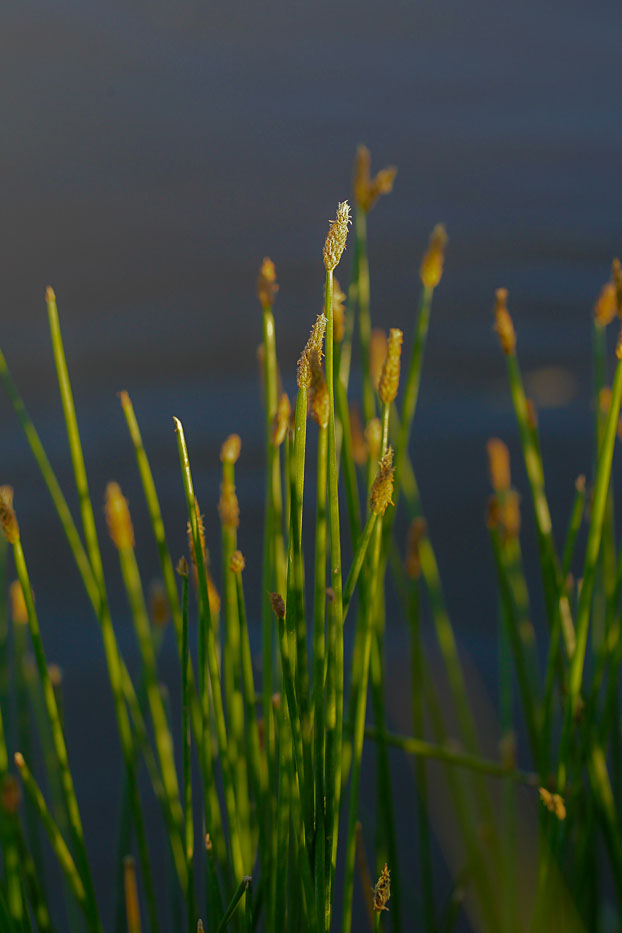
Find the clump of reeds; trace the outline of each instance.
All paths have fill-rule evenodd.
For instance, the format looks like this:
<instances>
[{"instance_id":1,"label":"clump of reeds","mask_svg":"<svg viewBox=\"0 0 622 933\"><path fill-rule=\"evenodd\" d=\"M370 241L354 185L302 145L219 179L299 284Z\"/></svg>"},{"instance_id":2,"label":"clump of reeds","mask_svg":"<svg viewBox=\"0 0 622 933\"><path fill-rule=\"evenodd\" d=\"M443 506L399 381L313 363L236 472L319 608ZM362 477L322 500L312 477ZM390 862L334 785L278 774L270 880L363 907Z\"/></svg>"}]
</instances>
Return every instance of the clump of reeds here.
<instances>
[{"instance_id":1,"label":"clump of reeds","mask_svg":"<svg viewBox=\"0 0 622 933\"><path fill-rule=\"evenodd\" d=\"M77 523L0 352L0 375L58 513L102 637L123 758L124 792L116 860L115 930L283 930L350 931L356 913L358 928L449 930L463 903L475 928L493 931L601 929L607 903L622 916L622 741L619 726L622 558L616 537L611 471L622 397L622 362L617 362L610 387L605 330L622 311L622 274L617 260L594 308L595 452L586 514L586 480L579 477L562 549L551 523L536 416L524 392L507 290L497 289L493 323L505 358L528 482L524 503L512 485L508 447L498 438L487 444L493 492L486 513L499 597L500 757L485 758L448 608L414 470L410 444L434 295L443 275L447 238L443 225L435 226L422 262L414 336L372 328L367 236L368 213L393 187L397 170L386 168L371 178L369 150L360 147L355 161L353 234L349 202L341 200L324 242L324 306L296 363L280 360L283 373L296 373L296 402L281 390L274 309L278 288L275 264L264 258L256 288L262 315L266 478L263 547L243 556L237 545L242 516L234 470L243 446L237 433L223 440L217 528L206 527L195 494L188 445L180 418L174 421L189 552L174 563L167 544L156 488L130 397L119 394L160 559L161 581L144 593L128 501L115 481L105 490L105 514L140 652L140 674L133 681L121 655L109 606L93 500L90 493L54 292L45 295L80 513ZM0 927L3 931L103 929L62 723L62 673L47 662L16 511L28 490L0 486L0 585L9 593L8 543L17 579L10 584L12 627L0 612ZM410 645L412 735L389 731L384 645L387 592L393 586L401 603ZM389 748L413 758L418 873L404 861L396 830L402 803L394 800ZM429 763L443 768L458 857L449 893L438 881ZM165 919L155 878L138 781L143 771L159 806L169 859L172 917ZM533 508L545 611L543 624L533 618L523 567L521 508ZM174 627L181 683L181 719L175 722L160 683L159 655L168 618ZM262 594L251 618L262 618L261 678L253 664L244 577L247 561L262 565ZM518 853L520 785L528 788L539 827L528 854L534 870L524 879ZM422 635L424 626L435 631L453 709L442 708ZM365 741L375 756L376 808L362 812L359 797ZM52 920L57 882L43 853L43 831L62 877L66 920ZM354 400L350 385L352 350L357 343L361 362L361 399ZM348 245L351 258L348 292L342 291L333 275ZM394 530L398 507L409 515L405 561ZM207 542L220 542L220 581L210 566ZM43 770L31 770L35 734L43 751ZM307 429L317 432L315 464L308 463ZM586 525L585 554L576 552L581 523ZM353 630L352 649L345 652L345 620ZM312 556L303 547L313 537Z\"/></svg>"}]
</instances>

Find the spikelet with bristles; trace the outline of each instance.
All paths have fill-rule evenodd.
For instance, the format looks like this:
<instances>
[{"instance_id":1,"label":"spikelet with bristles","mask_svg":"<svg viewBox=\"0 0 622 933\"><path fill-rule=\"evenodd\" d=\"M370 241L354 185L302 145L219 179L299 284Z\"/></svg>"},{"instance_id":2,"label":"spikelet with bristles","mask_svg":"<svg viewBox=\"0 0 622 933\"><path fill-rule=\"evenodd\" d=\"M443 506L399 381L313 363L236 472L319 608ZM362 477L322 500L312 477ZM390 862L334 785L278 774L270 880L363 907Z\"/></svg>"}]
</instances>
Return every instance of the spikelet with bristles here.
<instances>
[{"instance_id":1,"label":"spikelet with bristles","mask_svg":"<svg viewBox=\"0 0 622 933\"><path fill-rule=\"evenodd\" d=\"M494 312L495 316L495 322L494 329L498 336L501 347L506 356L514 354L516 346L516 336L512 319L507 307L508 290L504 288L499 288L496 292L496 300Z\"/></svg>"},{"instance_id":2,"label":"spikelet with bristles","mask_svg":"<svg viewBox=\"0 0 622 933\"><path fill-rule=\"evenodd\" d=\"M424 286L429 289L433 289L437 287L440 282L442 276L445 250L448 240L445 228L443 224L437 224L434 228L430 237L428 248L423 258L420 269L420 277Z\"/></svg>"},{"instance_id":3,"label":"spikelet with bristles","mask_svg":"<svg viewBox=\"0 0 622 933\"><path fill-rule=\"evenodd\" d=\"M175 568L178 575L183 578L187 578L189 570L187 560L185 556L181 556L178 560Z\"/></svg>"},{"instance_id":4,"label":"spikelet with bristles","mask_svg":"<svg viewBox=\"0 0 622 933\"><path fill-rule=\"evenodd\" d=\"M241 573L245 568L245 558L240 550L235 550L231 557L229 568L233 573L237 574Z\"/></svg>"},{"instance_id":5,"label":"spikelet with bristles","mask_svg":"<svg viewBox=\"0 0 622 933\"><path fill-rule=\"evenodd\" d=\"M280 446L283 442L287 433L291 411L291 404L287 393L282 393L279 398L276 411L271 428L271 438L272 444L276 447Z\"/></svg>"},{"instance_id":6,"label":"spikelet with bristles","mask_svg":"<svg viewBox=\"0 0 622 933\"><path fill-rule=\"evenodd\" d=\"M370 508L376 515L383 516L389 504L392 504L393 480L394 473L393 462L393 450L390 445L386 452L379 462L378 471L370 489Z\"/></svg>"},{"instance_id":7,"label":"spikelet with bristles","mask_svg":"<svg viewBox=\"0 0 622 933\"><path fill-rule=\"evenodd\" d=\"M597 325L601 327L606 327L615 317L618 309L616 287L613 281L608 281L602 288L598 298L594 307L594 318Z\"/></svg>"},{"instance_id":8,"label":"spikelet with bristles","mask_svg":"<svg viewBox=\"0 0 622 933\"><path fill-rule=\"evenodd\" d=\"M378 388L378 393L381 400L385 405L389 405L393 402L397 395L399 385L401 352L403 337L403 332L397 328L392 328L389 333L389 337L387 347L387 353L380 378Z\"/></svg>"},{"instance_id":9,"label":"spikelet with bristles","mask_svg":"<svg viewBox=\"0 0 622 933\"><path fill-rule=\"evenodd\" d=\"M418 579L421 573L420 548L420 544L427 532L427 524L424 518L418 517L413 519L409 527L407 539L406 551L404 564L407 575L411 579Z\"/></svg>"},{"instance_id":10,"label":"spikelet with bristles","mask_svg":"<svg viewBox=\"0 0 622 933\"><path fill-rule=\"evenodd\" d=\"M321 428L326 428L329 420L329 397L327 385L323 369L320 360L319 353L314 350L310 355L311 382L309 388L309 409L313 418Z\"/></svg>"},{"instance_id":11,"label":"spikelet with bristles","mask_svg":"<svg viewBox=\"0 0 622 933\"><path fill-rule=\"evenodd\" d=\"M0 486L0 524L8 542L15 545L20 539L19 527L13 505L14 490L10 485Z\"/></svg>"},{"instance_id":12,"label":"spikelet with bristles","mask_svg":"<svg viewBox=\"0 0 622 933\"><path fill-rule=\"evenodd\" d=\"M510 490L511 482L510 464L509 451L506 444L498 438L491 438L487 443L487 449L490 479L494 490L498 492Z\"/></svg>"},{"instance_id":13,"label":"spikelet with bristles","mask_svg":"<svg viewBox=\"0 0 622 933\"><path fill-rule=\"evenodd\" d=\"M543 804L550 812L554 813L558 820L563 821L567 816L565 803L560 794L552 793L547 789L543 787L539 787L539 795Z\"/></svg>"},{"instance_id":14,"label":"spikelet with bristles","mask_svg":"<svg viewBox=\"0 0 622 933\"><path fill-rule=\"evenodd\" d=\"M263 309L267 309L271 308L274 302L279 286L276 280L276 275L275 266L272 260L267 257L262 262L257 283L257 296Z\"/></svg>"},{"instance_id":15,"label":"spikelet with bristles","mask_svg":"<svg viewBox=\"0 0 622 933\"><path fill-rule=\"evenodd\" d=\"M345 307L346 295L343 291L336 277L333 280L333 335L335 343L339 343L343 340L345 333Z\"/></svg>"},{"instance_id":16,"label":"spikelet with bristles","mask_svg":"<svg viewBox=\"0 0 622 933\"><path fill-rule=\"evenodd\" d=\"M322 312L317 317L315 322L311 330L309 338L301 355L298 362L297 383L299 389L305 388L309 388L311 381L311 354L315 352L318 356L321 363L324 338L327 324L327 319Z\"/></svg>"},{"instance_id":17,"label":"spikelet with bristles","mask_svg":"<svg viewBox=\"0 0 622 933\"><path fill-rule=\"evenodd\" d=\"M109 482L106 488L105 503L105 515L109 533L115 547L119 550L126 550L134 547L134 531L127 500L123 495L119 485L114 482Z\"/></svg>"},{"instance_id":18,"label":"spikelet with bristles","mask_svg":"<svg viewBox=\"0 0 622 933\"><path fill-rule=\"evenodd\" d=\"M372 462L378 460L382 441L382 425L379 418L373 418L366 425L364 433L369 458Z\"/></svg>"},{"instance_id":19,"label":"spikelet with bristles","mask_svg":"<svg viewBox=\"0 0 622 933\"><path fill-rule=\"evenodd\" d=\"M390 888L390 874L386 862L383 870L373 890L373 907L375 912L388 911L389 908L386 905L389 900L391 895Z\"/></svg>"},{"instance_id":20,"label":"spikelet with bristles","mask_svg":"<svg viewBox=\"0 0 622 933\"><path fill-rule=\"evenodd\" d=\"M350 223L350 207L347 201L338 203L335 220L330 222L329 231L326 238L323 252L324 264L327 271L333 271L339 263L345 248L348 232L348 227Z\"/></svg>"},{"instance_id":21,"label":"spikelet with bristles","mask_svg":"<svg viewBox=\"0 0 622 933\"><path fill-rule=\"evenodd\" d=\"M366 213L373 207L380 195L391 193L397 172L397 168L393 166L380 170L372 180L371 175L371 158L369 150L365 145L359 145L356 154L353 189L355 201L358 207Z\"/></svg>"},{"instance_id":22,"label":"spikelet with bristles","mask_svg":"<svg viewBox=\"0 0 622 933\"><path fill-rule=\"evenodd\" d=\"M387 348L388 344L387 337L385 330L381 328L373 328L370 336L369 353L369 362L370 376L374 389L378 390L379 383L383 368L387 355Z\"/></svg>"},{"instance_id":23,"label":"spikelet with bristles","mask_svg":"<svg viewBox=\"0 0 622 933\"><path fill-rule=\"evenodd\" d=\"M218 510L222 526L226 528L235 529L239 527L239 504L234 483L227 479L223 479L220 488L220 497L218 505Z\"/></svg>"},{"instance_id":24,"label":"spikelet with bristles","mask_svg":"<svg viewBox=\"0 0 622 933\"><path fill-rule=\"evenodd\" d=\"M24 625L28 623L28 617L26 604L22 587L19 580L14 580L9 587L9 594L12 620L16 624Z\"/></svg>"},{"instance_id":25,"label":"spikelet with bristles","mask_svg":"<svg viewBox=\"0 0 622 933\"><path fill-rule=\"evenodd\" d=\"M235 464L239 457L241 449L241 439L238 434L233 433L227 437L221 446L220 453L220 458L221 462Z\"/></svg>"}]
</instances>

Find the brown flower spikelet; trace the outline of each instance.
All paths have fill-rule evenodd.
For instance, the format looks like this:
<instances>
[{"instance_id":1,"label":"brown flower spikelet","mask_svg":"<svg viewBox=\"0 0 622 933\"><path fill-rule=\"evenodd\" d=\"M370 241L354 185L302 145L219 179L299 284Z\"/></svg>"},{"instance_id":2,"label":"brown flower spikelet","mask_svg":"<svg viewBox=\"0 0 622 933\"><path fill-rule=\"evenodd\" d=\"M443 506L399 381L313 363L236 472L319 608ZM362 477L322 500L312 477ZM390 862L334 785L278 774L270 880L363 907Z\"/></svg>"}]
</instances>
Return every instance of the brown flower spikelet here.
<instances>
[{"instance_id":1,"label":"brown flower spikelet","mask_svg":"<svg viewBox=\"0 0 622 933\"><path fill-rule=\"evenodd\" d=\"M434 228L431 235L428 248L423 258L420 269L420 277L424 286L429 289L433 289L437 287L441 280L443 269L445 248L448 240L445 228L442 224L437 224Z\"/></svg>"},{"instance_id":2,"label":"brown flower spikelet","mask_svg":"<svg viewBox=\"0 0 622 933\"><path fill-rule=\"evenodd\" d=\"M28 617L26 604L22 587L19 580L14 580L9 587L9 594L11 609L11 615L13 623L23 625L28 624Z\"/></svg>"},{"instance_id":3,"label":"brown flower spikelet","mask_svg":"<svg viewBox=\"0 0 622 933\"><path fill-rule=\"evenodd\" d=\"M495 322L494 329L498 336L501 347L506 356L514 354L516 346L516 336L511 316L507 308L507 303L508 291L504 287L496 290L495 317Z\"/></svg>"},{"instance_id":4,"label":"brown flower spikelet","mask_svg":"<svg viewBox=\"0 0 622 933\"><path fill-rule=\"evenodd\" d=\"M386 452L379 462L378 471L370 490L370 508L377 515L383 516L389 504L392 504L393 480L394 471L393 464L393 450L390 445Z\"/></svg>"},{"instance_id":5,"label":"brown flower spikelet","mask_svg":"<svg viewBox=\"0 0 622 933\"><path fill-rule=\"evenodd\" d=\"M297 379L298 388L309 388L311 381L311 368L310 357L313 352L317 353L321 363L323 345L327 322L326 316L322 313L317 316L308 340L298 362Z\"/></svg>"},{"instance_id":6,"label":"brown flower spikelet","mask_svg":"<svg viewBox=\"0 0 622 933\"><path fill-rule=\"evenodd\" d=\"M373 890L373 907L376 912L388 911L387 903L390 898L390 874L386 862L383 870Z\"/></svg>"},{"instance_id":7,"label":"brown flower spikelet","mask_svg":"<svg viewBox=\"0 0 622 933\"><path fill-rule=\"evenodd\" d=\"M19 527L13 505L13 499L14 491L11 486L0 486L0 524L8 542L12 544L17 543L20 539Z\"/></svg>"},{"instance_id":8,"label":"brown flower spikelet","mask_svg":"<svg viewBox=\"0 0 622 933\"><path fill-rule=\"evenodd\" d=\"M618 309L616 287L613 281L608 281L602 288L598 298L594 307L594 317L596 324L602 327L606 327L615 317Z\"/></svg>"},{"instance_id":9,"label":"brown flower spikelet","mask_svg":"<svg viewBox=\"0 0 622 933\"><path fill-rule=\"evenodd\" d=\"M310 355L311 382L309 388L309 407L312 417L320 427L327 428L329 417L329 395L326 380L320 360L320 355L315 349Z\"/></svg>"},{"instance_id":10,"label":"brown flower spikelet","mask_svg":"<svg viewBox=\"0 0 622 933\"><path fill-rule=\"evenodd\" d=\"M387 353L380 378L378 388L378 393L380 398L385 405L390 405L394 400L397 395L399 383L400 372L401 350L403 338L403 332L397 328L392 328L389 333L389 337L387 347Z\"/></svg>"},{"instance_id":11,"label":"brown flower spikelet","mask_svg":"<svg viewBox=\"0 0 622 933\"><path fill-rule=\"evenodd\" d=\"M224 527L234 529L239 528L239 504L236 492L235 484L229 480L223 479L220 488L220 497L218 505L218 510L221 522Z\"/></svg>"},{"instance_id":12,"label":"brown flower spikelet","mask_svg":"<svg viewBox=\"0 0 622 933\"><path fill-rule=\"evenodd\" d=\"M369 150L365 145L359 145L356 154L353 189L356 204L366 213L373 207L380 195L391 193L397 172L397 168L393 166L380 170L372 180L371 175L371 158Z\"/></svg>"},{"instance_id":13,"label":"brown flower spikelet","mask_svg":"<svg viewBox=\"0 0 622 933\"><path fill-rule=\"evenodd\" d=\"M324 264L327 271L331 271L335 269L339 262L345 248L348 231L348 227L350 223L350 207L347 201L338 203L335 220L330 222L329 231L326 238L323 252Z\"/></svg>"},{"instance_id":14,"label":"brown flower spikelet","mask_svg":"<svg viewBox=\"0 0 622 933\"><path fill-rule=\"evenodd\" d=\"M386 332L381 328L373 328L370 336L369 353L369 360L370 376L374 389L378 390L380 380L384 364L387 357L387 352L388 344Z\"/></svg>"},{"instance_id":15,"label":"brown flower spikelet","mask_svg":"<svg viewBox=\"0 0 622 933\"><path fill-rule=\"evenodd\" d=\"M170 606L165 586L162 581L156 579L151 582L149 586L149 613L153 626L157 628L164 628L170 620L171 616Z\"/></svg>"},{"instance_id":16,"label":"brown flower spikelet","mask_svg":"<svg viewBox=\"0 0 622 933\"><path fill-rule=\"evenodd\" d=\"M622 318L622 265L619 258L614 258L612 265L612 274L613 282L615 287L618 316Z\"/></svg>"},{"instance_id":17,"label":"brown flower spikelet","mask_svg":"<svg viewBox=\"0 0 622 933\"><path fill-rule=\"evenodd\" d=\"M220 460L224 463L226 462L234 464L237 462L241 451L241 439L239 435L234 433L227 437L221 446L220 453Z\"/></svg>"},{"instance_id":18,"label":"brown flower spikelet","mask_svg":"<svg viewBox=\"0 0 622 933\"><path fill-rule=\"evenodd\" d=\"M276 280L276 275L275 266L272 260L267 257L262 262L257 283L257 296L263 309L267 309L271 308L274 302L279 286Z\"/></svg>"},{"instance_id":19,"label":"brown flower spikelet","mask_svg":"<svg viewBox=\"0 0 622 933\"><path fill-rule=\"evenodd\" d=\"M291 403L288 395L285 392L280 395L276 411L271 428L271 438L272 444L276 447L280 446L283 442L287 433L291 411Z\"/></svg>"},{"instance_id":20,"label":"brown flower spikelet","mask_svg":"<svg viewBox=\"0 0 622 933\"><path fill-rule=\"evenodd\" d=\"M564 800L558 793L552 793L547 789L543 787L539 787L539 795L543 804L550 812L554 813L558 820L563 821L566 817L567 814Z\"/></svg>"},{"instance_id":21,"label":"brown flower spikelet","mask_svg":"<svg viewBox=\"0 0 622 933\"><path fill-rule=\"evenodd\" d=\"M231 557L229 568L232 572L237 574L242 572L245 568L245 558L240 550L235 550Z\"/></svg>"},{"instance_id":22,"label":"brown flower spikelet","mask_svg":"<svg viewBox=\"0 0 622 933\"><path fill-rule=\"evenodd\" d=\"M333 281L333 335L335 343L341 343L345 334L345 307L346 295L343 291L336 276Z\"/></svg>"},{"instance_id":23,"label":"brown flower spikelet","mask_svg":"<svg viewBox=\"0 0 622 933\"><path fill-rule=\"evenodd\" d=\"M507 446L503 441L498 438L491 438L487 443L487 449L490 479L494 490L498 492L510 490L511 482L509 451Z\"/></svg>"},{"instance_id":24,"label":"brown flower spikelet","mask_svg":"<svg viewBox=\"0 0 622 933\"><path fill-rule=\"evenodd\" d=\"M270 599L272 608L275 614L280 621L284 620L285 616L285 605L284 601L282 597L279 593L270 593Z\"/></svg>"},{"instance_id":25,"label":"brown flower spikelet","mask_svg":"<svg viewBox=\"0 0 622 933\"><path fill-rule=\"evenodd\" d=\"M127 500L123 495L119 485L114 482L109 482L106 488L105 507L105 515L110 536L117 550L126 550L134 547L134 531Z\"/></svg>"}]
</instances>

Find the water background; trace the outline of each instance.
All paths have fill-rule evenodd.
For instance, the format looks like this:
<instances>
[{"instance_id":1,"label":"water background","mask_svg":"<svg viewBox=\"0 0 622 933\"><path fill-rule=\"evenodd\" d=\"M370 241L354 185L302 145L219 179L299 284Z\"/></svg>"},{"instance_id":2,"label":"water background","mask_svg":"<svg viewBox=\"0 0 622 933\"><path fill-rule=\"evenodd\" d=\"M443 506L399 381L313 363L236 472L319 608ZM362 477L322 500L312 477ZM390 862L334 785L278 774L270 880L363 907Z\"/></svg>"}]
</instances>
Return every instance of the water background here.
<instances>
[{"instance_id":1,"label":"water background","mask_svg":"<svg viewBox=\"0 0 622 933\"><path fill-rule=\"evenodd\" d=\"M292 3L24 2L1 13L0 62L2 297L0 304L0 342L72 504L71 474L50 350L43 296L47 283L56 289L94 501L102 502L106 481L119 480L134 509L139 555L146 582L158 572L133 457L116 393L126 388L132 396L160 493L173 554L183 553L186 520L171 416L183 419L211 547L217 549L218 448L229 431L240 432L244 446L237 473L250 603L259 593L258 551L262 506L262 430L255 350L262 336L254 282L263 255L274 258L281 287L275 311L283 383L293 390L297 354L322 303L322 242L337 202L349 195L353 154L359 141L371 147L374 170L390 163L399 167L394 194L378 203L369 220L373 325L413 330L420 258L433 224L443 220L450 236L446 273L435 302L412 453L457 635L495 700L497 604L483 515L487 494L485 439L499 434L512 448L516 482L528 502L510 401L490 313L496 286L508 287L528 389L539 405L543 452L556 534L563 535L577 475L590 469L590 309L621 243L622 190L619 58L622 6L613 2L390 2ZM115 812L120 783L117 748L99 634L41 480L6 400L0 395L0 479L16 487L16 502L49 657L64 668L69 744L92 851L105 919L109 920L114 821L101 810ZM136 654L112 548L102 536L119 639L133 666ZM405 684L403 624L389 618L388 646L398 684ZM528 567L538 596L533 527L527 507L524 516ZM397 687L391 699L393 725L409 730ZM175 677L173 641L165 647L164 673ZM348 280L348 253L339 277Z\"/></svg>"}]
</instances>

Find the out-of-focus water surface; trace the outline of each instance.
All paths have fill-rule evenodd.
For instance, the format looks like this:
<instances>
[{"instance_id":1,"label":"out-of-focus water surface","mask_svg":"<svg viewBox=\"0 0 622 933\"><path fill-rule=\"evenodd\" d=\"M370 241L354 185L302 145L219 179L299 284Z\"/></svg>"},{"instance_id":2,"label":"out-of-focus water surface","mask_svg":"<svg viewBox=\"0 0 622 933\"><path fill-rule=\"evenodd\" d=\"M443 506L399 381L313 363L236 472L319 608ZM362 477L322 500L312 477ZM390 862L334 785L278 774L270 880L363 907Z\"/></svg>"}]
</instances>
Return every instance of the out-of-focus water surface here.
<instances>
[{"instance_id":1,"label":"out-of-focus water surface","mask_svg":"<svg viewBox=\"0 0 622 933\"><path fill-rule=\"evenodd\" d=\"M171 416L183 418L211 546L217 550L218 447L234 429L244 439L237 483L243 517L239 541L247 554L249 599L258 605L262 443L260 396L255 355L262 324L254 293L257 269L264 254L275 259L281 287L275 312L283 382L292 389L297 356L322 301L322 243L337 201L349 195L354 147L367 142L376 169L392 162L399 168L394 194L378 203L369 220L374 325L412 333L420 258L433 223L444 221L450 237L446 274L436 296L412 453L458 639L493 689L496 675L496 600L483 516L488 489L484 450L487 437L500 434L513 449L517 485L526 493L503 366L490 322L494 288L508 286L524 369L539 412L556 535L563 534L577 474L590 468L590 308L620 245L622 124L619 99L620 4L609 2L397 2L289 3L24 2L2 12L0 71L3 290L0 342L73 505L70 467L52 364L43 297L48 282L56 288L94 500L101 503L106 481L118 479L134 507L139 553L146 580L157 573L156 553L147 529L139 483L116 392L124 387L132 396L157 481L174 554L184 549L185 519ZM114 854L114 820L101 821L101 783L88 779L94 772L107 777L114 808L121 783L100 639L40 478L4 396L0 396L0 480L12 483L49 655L65 668L69 738L88 831L100 833L93 851L101 899L111 910L106 868ZM102 537L120 640L133 665L136 658L112 550ZM389 658L405 684L403 623L389 618ZM391 700L393 724L410 729L397 694ZM174 677L173 640L166 645L164 666ZM348 252L338 275L348 280ZM526 559L537 587L534 557ZM533 526L525 508L526 536Z\"/></svg>"}]
</instances>

